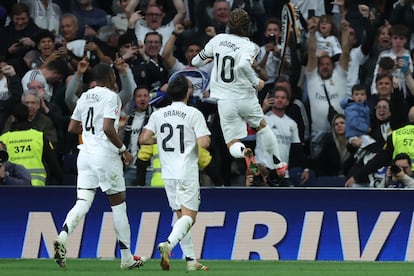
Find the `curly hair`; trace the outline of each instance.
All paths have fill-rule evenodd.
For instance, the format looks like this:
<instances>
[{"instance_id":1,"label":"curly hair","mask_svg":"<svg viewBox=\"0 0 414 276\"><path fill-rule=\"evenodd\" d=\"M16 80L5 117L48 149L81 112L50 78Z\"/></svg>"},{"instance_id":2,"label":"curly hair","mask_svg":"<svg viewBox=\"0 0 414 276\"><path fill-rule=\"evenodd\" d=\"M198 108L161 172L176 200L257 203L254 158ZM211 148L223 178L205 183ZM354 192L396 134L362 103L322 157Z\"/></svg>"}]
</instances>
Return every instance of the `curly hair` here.
<instances>
[{"instance_id":1,"label":"curly hair","mask_svg":"<svg viewBox=\"0 0 414 276\"><path fill-rule=\"evenodd\" d=\"M228 22L228 26L230 30L230 33L241 36L249 36L250 34L251 21L249 16L247 12L240 8L238 8L233 10L230 14Z\"/></svg>"}]
</instances>

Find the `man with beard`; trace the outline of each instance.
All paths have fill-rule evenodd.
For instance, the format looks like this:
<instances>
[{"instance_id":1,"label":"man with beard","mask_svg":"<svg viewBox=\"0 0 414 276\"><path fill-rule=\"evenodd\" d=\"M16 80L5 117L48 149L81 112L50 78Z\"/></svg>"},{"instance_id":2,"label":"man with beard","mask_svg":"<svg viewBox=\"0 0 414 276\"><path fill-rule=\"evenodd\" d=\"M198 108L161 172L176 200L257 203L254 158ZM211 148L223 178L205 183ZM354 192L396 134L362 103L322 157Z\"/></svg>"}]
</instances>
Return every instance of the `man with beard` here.
<instances>
[{"instance_id":1,"label":"man with beard","mask_svg":"<svg viewBox=\"0 0 414 276\"><path fill-rule=\"evenodd\" d=\"M349 59L350 44L349 46L348 24L343 21L342 32L342 43L343 51L340 56L338 63L335 65L329 56L322 56L318 58L316 55L316 42L315 33L317 26L317 22L315 18L311 18L308 23L309 36L308 47L308 60L306 68L307 86L307 92L309 97L310 109L312 123L311 127L312 131L311 136L311 159L317 158L321 150L324 136L331 131L330 123L327 118L329 107L329 101L337 112L343 112L340 106L340 101L346 96L351 96L346 94L346 82Z\"/></svg>"}]
</instances>

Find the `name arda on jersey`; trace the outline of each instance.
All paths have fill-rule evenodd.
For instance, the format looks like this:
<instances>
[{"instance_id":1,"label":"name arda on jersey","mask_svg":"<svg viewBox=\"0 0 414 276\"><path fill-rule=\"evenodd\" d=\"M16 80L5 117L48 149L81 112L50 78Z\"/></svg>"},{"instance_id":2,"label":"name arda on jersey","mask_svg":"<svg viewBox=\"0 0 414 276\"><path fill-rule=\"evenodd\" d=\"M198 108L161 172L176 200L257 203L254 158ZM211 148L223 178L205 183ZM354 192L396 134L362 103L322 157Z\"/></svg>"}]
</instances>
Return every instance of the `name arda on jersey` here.
<instances>
[{"instance_id":1,"label":"name arda on jersey","mask_svg":"<svg viewBox=\"0 0 414 276\"><path fill-rule=\"evenodd\" d=\"M238 47L233 43L229 41L221 41L219 44L219 46L222 46L227 47L233 50L234 52L240 49L240 47Z\"/></svg>"},{"instance_id":2,"label":"name arda on jersey","mask_svg":"<svg viewBox=\"0 0 414 276\"><path fill-rule=\"evenodd\" d=\"M174 116L181 117L179 118L186 119L184 118L188 115L186 113L179 110L169 110L164 112L164 118Z\"/></svg>"}]
</instances>

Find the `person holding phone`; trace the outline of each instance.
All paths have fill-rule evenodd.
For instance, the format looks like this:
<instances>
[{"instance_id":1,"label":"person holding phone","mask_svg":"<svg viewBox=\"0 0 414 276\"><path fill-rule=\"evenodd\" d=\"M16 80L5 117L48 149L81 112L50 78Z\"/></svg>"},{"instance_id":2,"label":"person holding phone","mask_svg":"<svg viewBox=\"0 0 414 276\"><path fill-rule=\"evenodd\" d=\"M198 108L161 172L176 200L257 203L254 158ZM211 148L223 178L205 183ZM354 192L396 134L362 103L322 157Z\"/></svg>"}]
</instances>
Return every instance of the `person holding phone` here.
<instances>
[{"instance_id":1,"label":"person holding phone","mask_svg":"<svg viewBox=\"0 0 414 276\"><path fill-rule=\"evenodd\" d=\"M268 79L265 81L265 85L262 90L258 92L259 99L259 103L262 104L264 99L269 91L273 89L276 77L280 75L288 77L289 70L288 70L291 64L291 53L289 47L286 52L286 57L284 61L284 65L282 68L282 72L278 71L279 66L282 61L280 53L281 49L279 42L281 34L281 23L280 19L276 18L269 18L265 23L265 29L264 33L265 39L265 43L261 46L258 54L256 60L258 65L256 70L266 70Z\"/></svg>"}]
</instances>

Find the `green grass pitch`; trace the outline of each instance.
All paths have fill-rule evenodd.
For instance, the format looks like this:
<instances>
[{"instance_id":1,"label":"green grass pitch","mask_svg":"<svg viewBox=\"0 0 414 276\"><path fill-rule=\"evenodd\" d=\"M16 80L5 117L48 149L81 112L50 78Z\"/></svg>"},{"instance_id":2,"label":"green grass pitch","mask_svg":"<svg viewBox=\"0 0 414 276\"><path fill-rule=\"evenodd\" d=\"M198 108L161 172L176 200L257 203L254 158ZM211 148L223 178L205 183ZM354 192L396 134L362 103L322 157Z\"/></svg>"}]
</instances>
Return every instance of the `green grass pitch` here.
<instances>
[{"instance_id":1,"label":"green grass pitch","mask_svg":"<svg viewBox=\"0 0 414 276\"><path fill-rule=\"evenodd\" d=\"M202 262L209 267L209 271L198 271L187 273L184 260L171 260L171 271L161 271L159 264L159 260L148 260L144 267L128 271L123 271L119 269L120 260L81 259L67 259L67 268L63 269L58 267L52 259L0 259L0 275L4 276L15 275L42 276L98 276L109 275L113 276L120 275L143 275L148 276L155 275L174 276L179 275L200 274L226 276L235 275L249 276L272 275L280 275L293 276L297 275L306 276L340 276L344 275L351 276L373 276L390 275L394 276L414 275L414 263L410 262L337 262L307 261L216 261L206 260Z\"/></svg>"}]
</instances>

